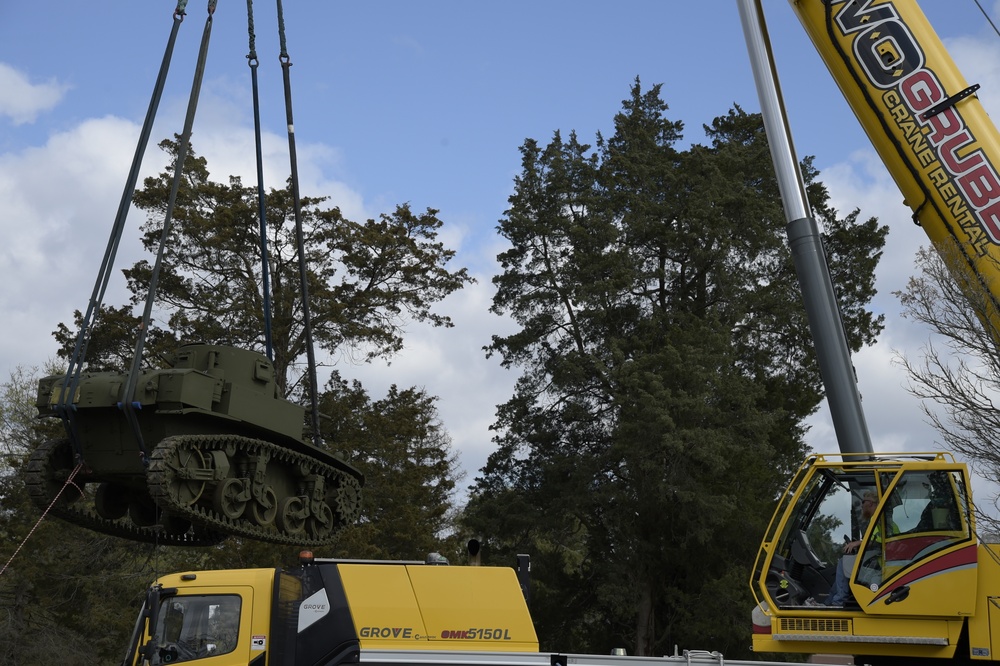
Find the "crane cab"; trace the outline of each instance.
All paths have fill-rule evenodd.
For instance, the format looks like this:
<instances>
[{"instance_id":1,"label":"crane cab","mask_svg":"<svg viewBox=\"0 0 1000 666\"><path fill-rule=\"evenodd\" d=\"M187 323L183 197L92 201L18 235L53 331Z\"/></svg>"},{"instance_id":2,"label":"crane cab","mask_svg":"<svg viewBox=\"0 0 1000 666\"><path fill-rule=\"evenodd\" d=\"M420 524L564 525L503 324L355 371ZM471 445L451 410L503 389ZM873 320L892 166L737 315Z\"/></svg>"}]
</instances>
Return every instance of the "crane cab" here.
<instances>
[{"instance_id":1,"label":"crane cab","mask_svg":"<svg viewBox=\"0 0 1000 666\"><path fill-rule=\"evenodd\" d=\"M987 555L982 563L975 533L967 468L948 454L932 453L882 457L852 454L810 456L799 470L780 501L757 557L751 584L759 606L754 611L754 650L770 652L806 652L937 657L951 657L962 637L965 620L977 614L977 583L980 564L994 569L997 565Z\"/></svg>"}]
</instances>

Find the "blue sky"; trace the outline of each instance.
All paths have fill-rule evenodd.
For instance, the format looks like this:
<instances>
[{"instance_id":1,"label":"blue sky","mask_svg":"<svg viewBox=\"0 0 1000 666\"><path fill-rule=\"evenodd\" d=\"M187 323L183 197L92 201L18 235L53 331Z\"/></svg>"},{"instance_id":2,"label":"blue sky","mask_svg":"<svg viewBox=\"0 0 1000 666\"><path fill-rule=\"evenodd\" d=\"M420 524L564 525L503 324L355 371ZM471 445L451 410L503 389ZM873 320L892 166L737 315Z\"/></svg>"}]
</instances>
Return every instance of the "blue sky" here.
<instances>
[{"instance_id":1,"label":"blue sky","mask_svg":"<svg viewBox=\"0 0 1000 666\"><path fill-rule=\"evenodd\" d=\"M440 414L470 482L489 454L494 406L509 397L515 377L480 351L506 324L488 313L496 255L504 247L495 232L520 166L519 147L527 137L546 142L556 129L593 143L596 132L611 133L612 119L637 75L646 86L661 82L671 118L684 121L686 141L703 142L701 127L736 103L753 112L758 108L735 0L521 1L486 3L448 1L289 2L285 13L303 194L326 195L351 218L374 217L400 203L440 209L445 243L459 251L455 264L469 267L480 282L441 305L457 324L450 331L411 326L405 352L390 365L358 367L336 358L344 375L362 378L376 396L390 384L422 386L439 397ZM41 1L0 3L0 276L7 286L0 294L6 334L0 339L0 370L42 365L55 354L50 331L87 302L122 190L170 26L174 0ZM785 0L763 0L798 153L812 155L842 212L858 207L891 226L890 244L879 275L878 307L889 315L882 343L857 357L858 372L875 446L881 451L934 449L936 441L892 361L893 349L915 356L927 334L895 316L899 308L891 294L912 272L913 253L928 241L910 225L908 211ZM245 2L220 0L193 142L218 180L234 173L255 180ZM982 99L988 110L1000 108L1000 43L972 0L925 0L921 5L968 79L983 84ZM268 185L283 183L288 165L274 3L257 1L255 9ZM190 1L152 143L180 131L205 14L205 0ZM819 451L836 451L831 429L822 413L815 420L810 440ZM118 263L123 268L139 256L135 233L143 218L134 212ZM143 162L146 174L160 170L165 162L153 146ZM121 284L112 286L109 302L121 302ZM996 18L1000 5L984 3Z\"/></svg>"}]
</instances>

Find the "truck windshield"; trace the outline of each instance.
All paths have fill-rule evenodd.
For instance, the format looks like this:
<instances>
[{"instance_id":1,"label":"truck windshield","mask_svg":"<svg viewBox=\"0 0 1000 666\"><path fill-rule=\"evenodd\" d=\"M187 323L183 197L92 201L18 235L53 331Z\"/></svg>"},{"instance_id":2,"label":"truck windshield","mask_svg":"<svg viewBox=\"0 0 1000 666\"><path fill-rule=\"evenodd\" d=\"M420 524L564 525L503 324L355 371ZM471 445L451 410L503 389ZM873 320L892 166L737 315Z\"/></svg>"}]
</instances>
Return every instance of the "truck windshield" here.
<instances>
[{"instance_id":1,"label":"truck windshield","mask_svg":"<svg viewBox=\"0 0 1000 666\"><path fill-rule=\"evenodd\" d=\"M237 595L186 595L164 598L160 605L153 641L152 664L171 664L225 654L235 649L238 641L241 605L241 598Z\"/></svg>"}]
</instances>

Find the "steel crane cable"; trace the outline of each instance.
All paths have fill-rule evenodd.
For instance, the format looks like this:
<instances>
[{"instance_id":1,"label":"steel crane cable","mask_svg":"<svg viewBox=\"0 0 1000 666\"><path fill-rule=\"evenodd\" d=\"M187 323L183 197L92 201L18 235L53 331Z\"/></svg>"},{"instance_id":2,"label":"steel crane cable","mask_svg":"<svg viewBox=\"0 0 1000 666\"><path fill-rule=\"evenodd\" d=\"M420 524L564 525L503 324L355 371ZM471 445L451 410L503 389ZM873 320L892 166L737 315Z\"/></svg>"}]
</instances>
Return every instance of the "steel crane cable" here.
<instances>
[{"instance_id":1,"label":"steel crane cable","mask_svg":"<svg viewBox=\"0 0 1000 666\"><path fill-rule=\"evenodd\" d=\"M273 361L273 353L271 311L271 301L266 214L266 198L264 185L261 129L257 71L258 59L255 47L255 38L252 0L247 0L247 7L249 42L249 51L247 58L251 72L256 156L258 212L259 220L262 282L262 296L264 323L264 333L266 353L269 360Z\"/></svg>"},{"instance_id":2,"label":"steel crane cable","mask_svg":"<svg viewBox=\"0 0 1000 666\"><path fill-rule=\"evenodd\" d=\"M173 23L135 151L132 163L107 246L87 309L81 320L81 324L60 393L53 407L61 417L77 458L82 454L72 407L73 398L77 391L94 323L100 312L128 213L133 197L137 180L167 76L179 28L183 20L188 0L178 0L173 16Z\"/></svg>"},{"instance_id":3,"label":"steel crane cable","mask_svg":"<svg viewBox=\"0 0 1000 666\"><path fill-rule=\"evenodd\" d=\"M123 390L121 406L132 429L145 463L149 455L143 440L136 412L142 406L134 399L141 367L145 340L150 327L157 286L166 246L169 239L173 215L185 163L189 148L192 130L203 78L217 0L208 0L208 11L202 37L183 130L178 144L171 189L164 217L156 259L150 277L142 320L135 345L134 354L127 381Z\"/></svg>"},{"instance_id":4,"label":"steel crane cable","mask_svg":"<svg viewBox=\"0 0 1000 666\"><path fill-rule=\"evenodd\" d=\"M973 0L994 31L1000 37L1000 31L994 23L987 12L978 0Z\"/></svg>"},{"instance_id":5,"label":"steel crane cable","mask_svg":"<svg viewBox=\"0 0 1000 666\"><path fill-rule=\"evenodd\" d=\"M26 543L45 519L47 515L69 486L73 486L82 497L84 493L80 487L73 483L76 476L83 468L83 462L78 462L67 477L63 485L58 492L56 492L51 501L33 526L25 536L17 547L4 566L0 570L0 577L6 571L22 549Z\"/></svg>"},{"instance_id":6,"label":"steel crane cable","mask_svg":"<svg viewBox=\"0 0 1000 666\"><path fill-rule=\"evenodd\" d=\"M300 289L302 301L303 323L307 356L308 389L310 400L310 418L313 444L322 449L322 439L320 431L316 362L313 342L307 267L302 219L292 107L290 73L291 62L287 50L282 1L277 0L277 13L280 49L279 60L282 66L290 164L290 185L292 193L300 280Z\"/></svg>"}]
</instances>

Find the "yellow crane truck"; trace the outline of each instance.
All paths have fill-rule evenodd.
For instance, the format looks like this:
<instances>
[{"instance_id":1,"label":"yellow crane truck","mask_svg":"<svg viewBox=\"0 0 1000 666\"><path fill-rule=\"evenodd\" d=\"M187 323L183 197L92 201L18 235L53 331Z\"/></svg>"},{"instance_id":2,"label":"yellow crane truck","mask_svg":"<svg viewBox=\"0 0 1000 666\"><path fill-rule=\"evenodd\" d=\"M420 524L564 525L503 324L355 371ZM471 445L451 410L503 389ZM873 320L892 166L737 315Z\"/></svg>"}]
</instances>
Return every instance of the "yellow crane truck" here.
<instances>
[{"instance_id":1,"label":"yellow crane truck","mask_svg":"<svg viewBox=\"0 0 1000 666\"><path fill-rule=\"evenodd\" d=\"M187 572L165 576L150 588L130 641L124 664L168 664L190 661L212 665L296 666L357 663L362 656L387 651L397 656L421 653L423 659L435 651L501 651L515 653L538 651L538 643L519 577L512 568L434 565L418 561L388 562L325 560L304 552L299 566L285 569L250 569Z\"/></svg>"},{"instance_id":2,"label":"yellow crane truck","mask_svg":"<svg viewBox=\"0 0 1000 666\"><path fill-rule=\"evenodd\" d=\"M721 666L725 660L718 653L692 652L657 659L618 655L581 655L540 652L528 606L528 558L519 555L517 567L451 566L439 556L420 561L357 561L320 559L305 551L298 566L286 568L200 571L166 575L149 588L121 666L156 666L186 662L199 666L333 666L361 664L375 666L650 666L650 661L679 665ZM760 666L760 662L728 661L729 666Z\"/></svg>"},{"instance_id":3,"label":"yellow crane truck","mask_svg":"<svg viewBox=\"0 0 1000 666\"><path fill-rule=\"evenodd\" d=\"M1000 660L1000 549L977 538L967 466L946 453L876 455L870 443L816 225L804 196L759 0L738 0L786 215L790 243L820 361L841 454L809 456L786 489L763 540L750 583L758 604L753 611L753 649L762 653L829 653L854 656L857 664L991 663ZM999 331L1000 185L1000 136L976 96L977 87L966 82L914 0L791 0L791 5L898 186L913 215L975 305L984 326Z\"/></svg>"}]
</instances>

